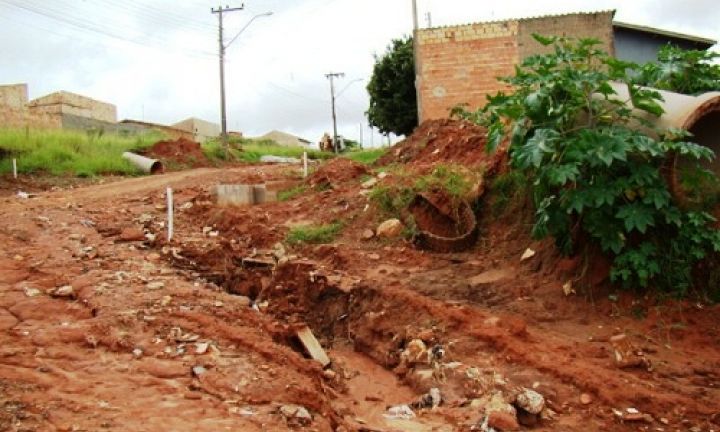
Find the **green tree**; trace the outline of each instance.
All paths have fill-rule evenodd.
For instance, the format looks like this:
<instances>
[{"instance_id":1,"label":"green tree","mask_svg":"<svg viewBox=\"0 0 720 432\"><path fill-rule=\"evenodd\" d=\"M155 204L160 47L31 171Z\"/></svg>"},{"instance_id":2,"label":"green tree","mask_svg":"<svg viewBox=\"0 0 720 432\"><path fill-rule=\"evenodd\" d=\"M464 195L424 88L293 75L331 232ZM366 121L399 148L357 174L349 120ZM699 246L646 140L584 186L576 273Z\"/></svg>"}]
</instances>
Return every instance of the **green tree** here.
<instances>
[{"instance_id":1,"label":"green tree","mask_svg":"<svg viewBox=\"0 0 720 432\"><path fill-rule=\"evenodd\" d=\"M686 50L670 45L666 45L659 51L657 62L650 62L642 66L637 82L643 85L685 94L695 95L711 91L720 91L720 66L715 61L720 58L720 54L701 50Z\"/></svg>"},{"instance_id":2,"label":"green tree","mask_svg":"<svg viewBox=\"0 0 720 432\"><path fill-rule=\"evenodd\" d=\"M409 36L402 39L394 39L382 56L375 56L375 63L372 76L367 88L370 98L370 106L366 114L371 125L378 128L382 134L391 133L398 135L409 135L418 124L413 51L413 38Z\"/></svg>"},{"instance_id":3,"label":"green tree","mask_svg":"<svg viewBox=\"0 0 720 432\"><path fill-rule=\"evenodd\" d=\"M599 41L544 38L535 34L537 42L554 47L553 53L529 57L517 68L515 76L502 79L516 89L512 94L501 93L490 98L488 105L481 112L465 114L469 118L479 120L488 127L488 145L492 150L509 135L511 165L529 178L537 210L533 233L538 238L553 236L559 248L570 254L576 247L578 239L591 239L613 258L612 279L630 286L653 287L682 295L693 285L692 268L711 253L720 251L720 231L712 229L708 224L715 219L703 211L686 211L673 204L667 185L661 173L663 163L670 152L678 152L696 160L713 158L711 149L684 141L688 133L680 130L658 131L660 138L656 140L631 126L642 119L630 107L657 116L663 114L658 91L639 87L631 82L629 73L636 65L614 59L597 47ZM621 99L612 82L627 85L629 100Z\"/></svg>"}]
</instances>

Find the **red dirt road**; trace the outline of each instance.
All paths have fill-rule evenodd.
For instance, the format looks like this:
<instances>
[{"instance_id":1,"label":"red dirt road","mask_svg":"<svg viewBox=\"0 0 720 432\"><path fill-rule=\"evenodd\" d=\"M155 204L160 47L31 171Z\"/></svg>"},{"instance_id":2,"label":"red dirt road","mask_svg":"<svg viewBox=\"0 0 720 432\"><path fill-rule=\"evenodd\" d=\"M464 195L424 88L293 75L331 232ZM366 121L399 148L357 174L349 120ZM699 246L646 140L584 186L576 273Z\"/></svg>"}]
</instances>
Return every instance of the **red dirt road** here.
<instances>
[{"instance_id":1,"label":"red dirt road","mask_svg":"<svg viewBox=\"0 0 720 432\"><path fill-rule=\"evenodd\" d=\"M182 431L212 430L429 431L481 430L483 396L500 390L506 394L530 387L545 397L547 416L529 430L551 431L720 430L720 309L709 306L660 302L621 294L619 301L609 301L604 290L564 296L565 270L577 264L561 260L547 243L529 243L518 215L481 217L481 239L473 250L453 255L421 252L402 240L361 240L362 230L375 227L380 217L367 208L358 177L323 192L308 191L289 201L236 209L217 209L208 201L208 188L217 183L258 183L289 178L291 167L258 166L223 170L205 168L39 195L26 201L10 196L0 203L0 430L75 431L87 430ZM242 257L259 256L284 238L290 225L336 220L344 221L344 231L334 244L290 248L273 268L242 269ZM304 354L293 334L299 325L309 325L334 361L329 372ZM413 403L432 387L439 388L444 400L438 409L416 409L416 419L387 419L388 406ZM176 240L164 241L164 187L174 188L176 201ZM443 350L444 355L430 363L409 361L405 353L414 339ZM120 241L139 229L156 236L155 241ZM538 252L534 258L519 262L528 245ZM300 405L312 418L297 413ZM614 360L619 350L625 363Z\"/></svg>"}]
</instances>

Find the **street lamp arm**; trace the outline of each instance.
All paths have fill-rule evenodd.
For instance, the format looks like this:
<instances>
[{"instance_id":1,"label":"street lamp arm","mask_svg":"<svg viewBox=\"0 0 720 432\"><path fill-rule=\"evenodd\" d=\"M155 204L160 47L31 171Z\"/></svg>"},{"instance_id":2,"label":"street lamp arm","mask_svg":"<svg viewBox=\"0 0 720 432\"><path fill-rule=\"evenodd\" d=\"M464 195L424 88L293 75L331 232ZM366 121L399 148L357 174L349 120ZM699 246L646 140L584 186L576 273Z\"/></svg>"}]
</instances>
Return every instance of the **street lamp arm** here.
<instances>
[{"instance_id":1,"label":"street lamp arm","mask_svg":"<svg viewBox=\"0 0 720 432\"><path fill-rule=\"evenodd\" d=\"M363 81L363 78L358 78L356 79L351 81L347 84L341 90L335 97L336 99L340 97L349 87L352 84L356 82Z\"/></svg>"},{"instance_id":2,"label":"street lamp arm","mask_svg":"<svg viewBox=\"0 0 720 432\"><path fill-rule=\"evenodd\" d=\"M260 17L269 16L273 14L273 13L274 12L271 11L253 16L245 25L225 46L225 48L227 48L246 30L254 20Z\"/></svg>"}]
</instances>

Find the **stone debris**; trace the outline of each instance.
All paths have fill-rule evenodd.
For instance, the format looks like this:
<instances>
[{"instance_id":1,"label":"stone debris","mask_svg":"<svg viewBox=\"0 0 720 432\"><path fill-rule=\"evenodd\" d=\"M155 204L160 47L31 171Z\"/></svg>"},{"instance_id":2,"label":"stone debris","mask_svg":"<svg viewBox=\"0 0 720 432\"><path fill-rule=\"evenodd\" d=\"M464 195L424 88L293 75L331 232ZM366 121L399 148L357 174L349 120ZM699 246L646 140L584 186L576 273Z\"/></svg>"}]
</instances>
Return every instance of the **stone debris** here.
<instances>
[{"instance_id":1,"label":"stone debris","mask_svg":"<svg viewBox=\"0 0 720 432\"><path fill-rule=\"evenodd\" d=\"M365 189L369 189L374 187L378 182L378 179L373 177L366 181L361 184L361 187Z\"/></svg>"},{"instance_id":2,"label":"stone debris","mask_svg":"<svg viewBox=\"0 0 720 432\"><path fill-rule=\"evenodd\" d=\"M591 402L592 404L593 399L591 395L587 393L582 393L580 396L580 403L583 405L589 405Z\"/></svg>"},{"instance_id":3,"label":"stone debris","mask_svg":"<svg viewBox=\"0 0 720 432\"><path fill-rule=\"evenodd\" d=\"M439 388L432 387L425 395L421 396L419 400L410 405L412 408L419 409L428 408L433 409L439 406L442 402L442 398Z\"/></svg>"},{"instance_id":4,"label":"stone debris","mask_svg":"<svg viewBox=\"0 0 720 432\"><path fill-rule=\"evenodd\" d=\"M529 248L527 248L522 255L520 260L523 261L525 261L535 256L537 254L536 253L533 249Z\"/></svg>"},{"instance_id":5,"label":"stone debris","mask_svg":"<svg viewBox=\"0 0 720 432\"><path fill-rule=\"evenodd\" d=\"M428 351L427 347L424 342L420 339L412 339L406 346L406 347L401 354L401 361L408 365L413 365L416 363L427 363L429 360Z\"/></svg>"},{"instance_id":6,"label":"stone debris","mask_svg":"<svg viewBox=\"0 0 720 432\"><path fill-rule=\"evenodd\" d=\"M206 353L207 352L210 345L208 342L199 342L195 344L195 353L201 355Z\"/></svg>"},{"instance_id":7,"label":"stone debris","mask_svg":"<svg viewBox=\"0 0 720 432\"><path fill-rule=\"evenodd\" d=\"M60 298L75 298L75 293L73 287L70 285L66 285L61 287L53 288L48 292L50 296Z\"/></svg>"},{"instance_id":8,"label":"stone debris","mask_svg":"<svg viewBox=\"0 0 720 432\"><path fill-rule=\"evenodd\" d=\"M150 282L146 284L146 288L149 290L158 290L164 288L165 284L164 282L160 281L153 281L155 282Z\"/></svg>"},{"instance_id":9,"label":"stone debris","mask_svg":"<svg viewBox=\"0 0 720 432\"><path fill-rule=\"evenodd\" d=\"M128 227L123 229L119 236L118 240L123 242L144 241L145 239L145 232L141 229L134 227Z\"/></svg>"},{"instance_id":10,"label":"stone debris","mask_svg":"<svg viewBox=\"0 0 720 432\"><path fill-rule=\"evenodd\" d=\"M207 369L203 366L199 365L197 365L192 368L192 374L197 377L199 377L204 374L207 373Z\"/></svg>"},{"instance_id":11,"label":"stone debris","mask_svg":"<svg viewBox=\"0 0 720 432\"><path fill-rule=\"evenodd\" d=\"M485 415L484 419L482 423L485 428L481 428L481 430L489 431L493 429L501 431L515 431L519 429L519 425L517 417L517 412L515 408L505 400L504 394L498 390L481 398L479 405L483 407Z\"/></svg>"},{"instance_id":12,"label":"stone debris","mask_svg":"<svg viewBox=\"0 0 720 432\"><path fill-rule=\"evenodd\" d=\"M320 363L323 368L328 366L331 362L331 361L322 347L312 332L309 327L305 326L297 331L296 335L304 347L306 351L312 358Z\"/></svg>"},{"instance_id":13,"label":"stone debris","mask_svg":"<svg viewBox=\"0 0 720 432\"><path fill-rule=\"evenodd\" d=\"M625 333L611 336L610 340L613 350L613 356L616 366L622 369L635 368L640 368L652 371L652 362L647 358L642 350L636 348L629 339Z\"/></svg>"},{"instance_id":14,"label":"stone debris","mask_svg":"<svg viewBox=\"0 0 720 432\"><path fill-rule=\"evenodd\" d=\"M23 291L27 297L35 297L41 295L42 293L39 289L30 287L25 287Z\"/></svg>"},{"instance_id":15,"label":"stone debris","mask_svg":"<svg viewBox=\"0 0 720 432\"><path fill-rule=\"evenodd\" d=\"M383 414L384 417L388 419L402 419L407 420L416 417L416 416L412 409L407 405L396 405L388 408L387 413Z\"/></svg>"},{"instance_id":16,"label":"stone debris","mask_svg":"<svg viewBox=\"0 0 720 432\"><path fill-rule=\"evenodd\" d=\"M391 238L399 236L402 232L403 226L402 222L398 219L388 219L380 224L377 228L376 235L379 237Z\"/></svg>"},{"instance_id":17,"label":"stone debris","mask_svg":"<svg viewBox=\"0 0 720 432\"><path fill-rule=\"evenodd\" d=\"M515 406L524 410L529 413L537 415L541 413L545 406L545 399L541 394L533 390L525 388L516 396Z\"/></svg>"},{"instance_id":18,"label":"stone debris","mask_svg":"<svg viewBox=\"0 0 720 432\"><path fill-rule=\"evenodd\" d=\"M365 229L362 234L362 239L365 240L369 240L376 236L375 235L374 231L370 229Z\"/></svg>"},{"instance_id":19,"label":"stone debris","mask_svg":"<svg viewBox=\"0 0 720 432\"><path fill-rule=\"evenodd\" d=\"M279 411L285 418L289 425L293 425L306 426L310 424L313 420L312 416L308 410L304 407L299 405L288 404L286 405L282 405L279 409Z\"/></svg>"}]
</instances>

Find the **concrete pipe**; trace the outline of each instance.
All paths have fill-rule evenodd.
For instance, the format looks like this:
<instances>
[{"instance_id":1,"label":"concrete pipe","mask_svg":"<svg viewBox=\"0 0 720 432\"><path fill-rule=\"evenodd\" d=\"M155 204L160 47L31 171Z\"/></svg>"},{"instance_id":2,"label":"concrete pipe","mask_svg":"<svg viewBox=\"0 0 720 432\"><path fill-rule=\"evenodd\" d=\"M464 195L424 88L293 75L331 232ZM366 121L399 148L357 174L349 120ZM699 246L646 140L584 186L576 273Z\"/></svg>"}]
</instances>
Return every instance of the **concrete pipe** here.
<instances>
[{"instance_id":1,"label":"concrete pipe","mask_svg":"<svg viewBox=\"0 0 720 432\"><path fill-rule=\"evenodd\" d=\"M158 174L163 172L164 168L162 164L159 160L149 158L130 152L124 152L122 155L123 158L129 161L134 165L142 170L143 172L153 174Z\"/></svg>"},{"instance_id":2,"label":"concrete pipe","mask_svg":"<svg viewBox=\"0 0 720 432\"><path fill-rule=\"evenodd\" d=\"M694 135L689 140L712 150L717 155L713 160L700 162L702 166L720 176L720 92L711 92L696 96L690 96L668 91L657 90L665 100L660 103L665 112L662 116L657 117L645 112L636 111L636 114L661 130L665 130L669 128L679 128L687 130ZM670 186L671 192L680 204L687 204L688 198L680 183L680 172L685 168L692 168L688 161L677 155L672 155L668 163L666 174ZM626 84L614 83L613 87L617 93L617 98L628 103L630 99L628 88ZM635 127L644 131L657 139L656 133L637 123Z\"/></svg>"}]
</instances>

